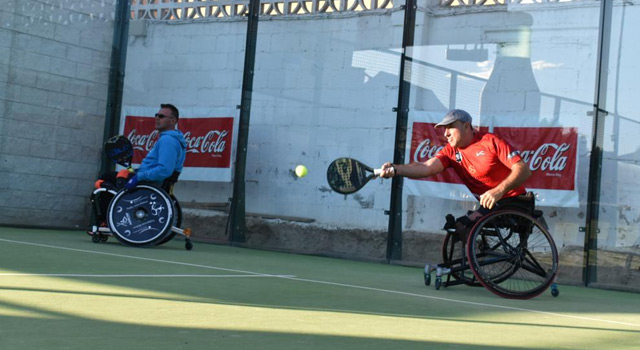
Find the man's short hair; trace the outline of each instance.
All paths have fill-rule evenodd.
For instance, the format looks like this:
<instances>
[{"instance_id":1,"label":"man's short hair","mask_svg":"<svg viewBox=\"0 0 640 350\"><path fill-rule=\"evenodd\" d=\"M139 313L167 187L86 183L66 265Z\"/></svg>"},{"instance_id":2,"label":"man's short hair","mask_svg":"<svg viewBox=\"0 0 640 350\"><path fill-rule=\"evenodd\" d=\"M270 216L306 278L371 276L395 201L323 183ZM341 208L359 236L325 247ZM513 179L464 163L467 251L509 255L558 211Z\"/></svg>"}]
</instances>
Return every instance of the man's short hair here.
<instances>
[{"instance_id":1,"label":"man's short hair","mask_svg":"<svg viewBox=\"0 0 640 350\"><path fill-rule=\"evenodd\" d=\"M179 119L179 112L178 108L171 104L161 104L161 108L167 108L171 110L172 111L172 115L177 119Z\"/></svg>"}]
</instances>

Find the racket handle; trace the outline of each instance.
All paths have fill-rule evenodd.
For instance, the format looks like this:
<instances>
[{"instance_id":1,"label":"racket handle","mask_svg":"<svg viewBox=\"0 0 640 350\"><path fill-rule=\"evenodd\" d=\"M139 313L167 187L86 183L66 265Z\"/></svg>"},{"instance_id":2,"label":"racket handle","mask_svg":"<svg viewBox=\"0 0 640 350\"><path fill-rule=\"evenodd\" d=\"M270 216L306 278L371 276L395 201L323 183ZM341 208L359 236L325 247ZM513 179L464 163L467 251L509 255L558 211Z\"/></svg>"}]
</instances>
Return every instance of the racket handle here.
<instances>
[{"instance_id":1,"label":"racket handle","mask_svg":"<svg viewBox=\"0 0 640 350\"><path fill-rule=\"evenodd\" d=\"M382 174L382 169L374 169L374 174L377 178L378 177Z\"/></svg>"}]
</instances>

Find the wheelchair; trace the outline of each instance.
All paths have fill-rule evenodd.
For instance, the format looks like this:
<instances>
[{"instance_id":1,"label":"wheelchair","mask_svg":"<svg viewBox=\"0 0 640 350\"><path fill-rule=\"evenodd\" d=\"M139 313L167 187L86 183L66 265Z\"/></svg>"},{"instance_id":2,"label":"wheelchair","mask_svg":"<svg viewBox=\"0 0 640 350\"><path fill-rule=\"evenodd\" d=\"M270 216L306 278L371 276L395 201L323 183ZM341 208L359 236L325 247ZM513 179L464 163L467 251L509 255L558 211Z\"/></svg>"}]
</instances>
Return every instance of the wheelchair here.
<instances>
[{"instance_id":1,"label":"wheelchair","mask_svg":"<svg viewBox=\"0 0 640 350\"><path fill-rule=\"evenodd\" d=\"M173 188L179 177L180 172L174 172L169 178L165 179L161 186L144 183L138 184L133 190L128 191L123 188L126 179L118 178L112 182L103 182L103 185L93 191L90 198L92 212L90 227L87 233L91 236L94 243L106 242L111 236L115 236L118 241L124 245L136 247L149 247L166 243L179 234L185 236L185 249L191 250L193 245L190 239L191 229L182 229L182 211L179 203L173 193ZM130 169L133 149L129 140L122 135L111 137L105 144L105 152L110 159L123 166ZM102 212L101 201L104 195L111 197L106 214ZM106 218L106 222L98 222L101 218Z\"/></svg>"},{"instance_id":2,"label":"wheelchair","mask_svg":"<svg viewBox=\"0 0 640 350\"><path fill-rule=\"evenodd\" d=\"M114 187L99 188L93 191L90 200L92 207L92 223L88 232L91 236L94 243L106 242L110 236L115 236L118 241L124 245L136 247L149 247L163 244L171 240L178 234L185 236L185 249L191 250L193 245L190 239L191 229L182 229L182 211L178 201L171 191L172 185L165 191L166 185L161 187L150 184L139 184L131 192L123 189L118 190ZM97 222L96 218L100 217L99 196L112 195L106 214L106 227Z\"/></svg>"},{"instance_id":3,"label":"wheelchair","mask_svg":"<svg viewBox=\"0 0 640 350\"><path fill-rule=\"evenodd\" d=\"M498 296L511 299L529 299L539 295L549 288L553 297L559 296L559 289L555 282L558 266L558 252L543 217L543 212L539 210L524 211L520 208L504 207L493 211L477 220L464 240L456 232L454 219L451 214L447 215L447 224L443 228L446 232L442 247L442 263L434 265L425 264L424 281L428 287L431 283L431 272L435 271L435 289L462 284L473 286L482 286Z\"/></svg>"}]
</instances>

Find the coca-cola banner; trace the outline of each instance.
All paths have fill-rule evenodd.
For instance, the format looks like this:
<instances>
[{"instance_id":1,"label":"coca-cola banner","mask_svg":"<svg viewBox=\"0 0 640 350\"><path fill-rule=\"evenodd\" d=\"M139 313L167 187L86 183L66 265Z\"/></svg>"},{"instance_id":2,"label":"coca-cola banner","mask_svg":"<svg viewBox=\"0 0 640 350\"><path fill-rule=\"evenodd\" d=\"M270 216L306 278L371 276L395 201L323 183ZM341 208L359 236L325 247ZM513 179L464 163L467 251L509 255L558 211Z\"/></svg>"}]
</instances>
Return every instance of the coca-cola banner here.
<instances>
[{"instance_id":1,"label":"coca-cola banner","mask_svg":"<svg viewBox=\"0 0 640 350\"><path fill-rule=\"evenodd\" d=\"M521 156L532 172L532 176L525 182L525 187L535 189L564 190L573 191L576 187L577 141L578 137L576 128L556 127L495 127L493 133L507 141L517 150L521 151Z\"/></svg>"},{"instance_id":2,"label":"coca-cola banner","mask_svg":"<svg viewBox=\"0 0 640 350\"><path fill-rule=\"evenodd\" d=\"M206 117L190 118L181 114L178 127L184 134L187 145L186 157L183 170L180 177L181 180L217 181L231 181L231 162L233 141L234 117ZM155 117L143 115L126 115L122 133L132 142L134 149L133 165L138 165L153 147L158 138L158 132L155 128Z\"/></svg>"},{"instance_id":3,"label":"coca-cola banner","mask_svg":"<svg viewBox=\"0 0 640 350\"><path fill-rule=\"evenodd\" d=\"M514 149L520 151L523 159L532 171L532 175L525 183L526 188L536 193L538 205L557 206L569 206L574 207L578 205L578 194L576 189L577 145L578 133L576 128L566 127L494 127L493 133L510 143ZM441 174L428 178L405 182L409 193L450 199L467 200L473 197L453 171L449 169ZM441 131L435 129L435 123L414 122L411 141L410 158L411 162L423 162L431 158L446 145L446 140ZM480 132L488 132L488 128L481 127Z\"/></svg>"}]
</instances>

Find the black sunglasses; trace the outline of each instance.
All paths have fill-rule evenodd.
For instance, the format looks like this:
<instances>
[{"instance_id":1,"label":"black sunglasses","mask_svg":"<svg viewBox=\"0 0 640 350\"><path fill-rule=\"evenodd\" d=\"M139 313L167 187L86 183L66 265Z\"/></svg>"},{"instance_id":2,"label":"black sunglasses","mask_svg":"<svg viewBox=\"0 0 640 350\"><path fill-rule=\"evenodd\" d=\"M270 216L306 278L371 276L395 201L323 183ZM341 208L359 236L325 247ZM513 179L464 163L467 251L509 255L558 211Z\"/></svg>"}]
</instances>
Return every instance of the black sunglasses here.
<instances>
[{"instance_id":1,"label":"black sunglasses","mask_svg":"<svg viewBox=\"0 0 640 350\"><path fill-rule=\"evenodd\" d=\"M156 113L155 116L157 118L162 119L167 118L172 116L163 115L165 114Z\"/></svg>"}]
</instances>

